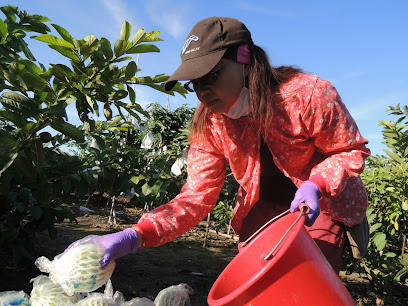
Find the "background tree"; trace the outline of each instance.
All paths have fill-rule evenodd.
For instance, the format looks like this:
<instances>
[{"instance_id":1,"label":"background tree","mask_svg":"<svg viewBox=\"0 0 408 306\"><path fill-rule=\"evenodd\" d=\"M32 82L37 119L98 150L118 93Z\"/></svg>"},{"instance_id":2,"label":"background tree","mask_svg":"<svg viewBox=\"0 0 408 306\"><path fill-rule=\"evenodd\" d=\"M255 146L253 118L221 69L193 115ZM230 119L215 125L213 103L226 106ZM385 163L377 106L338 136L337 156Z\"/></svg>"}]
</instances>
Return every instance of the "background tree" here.
<instances>
[{"instance_id":1,"label":"background tree","mask_svg":"<svg viewBox=\"0 0 408 306\"><path fill-rule=\"evenodd\" d=\"M85 171L85 167L77 157L70 157L60 149L61 144L74 140L78 143L85 142L85 135L95 129L93 114L99 115L101 105L107 121L117 122L129 115L140 120L140 115L149 116L136 102L133 85L146 85L163 92L163 82L169 77L165 74L139 77L134 76L140 69L129 55L150 52L159 52L159 48L154 44L160 40L158 31L146 32L141 28L136 31L130 40L131 26L127 21L123 22L119 38L113 45L105 38L99 39L92 35L88 35L82 39L73 38L68 31L55 24L51 24L60 37L49 34L48 18L38 15L31 15L12 6L4 6L0 8L6 18L0 20L0 84L2 108L0 110L0 200L0 248L12 250L16 262L25 257L34 259L36 254L31 252L36 233L47 230L52 238L56 233L54 224L67 218L73 219L73 214L56 199L69 193L72 185L81 185L83 180L92 182L93 174ZM62 64L49 64L49 69L37 61L25 42L28 32L42 34L31 37L47 44L51 48L69 60L69 66ZM79 119L83 122L83 126L77 127L67 122L66 106L75 103ZM179 83L170 94L177 92L184 96L186 92ZM43 131L47 126L61 133L54 137L48 132ZM114 119L112 108L116 109L118 116ZM129 99L128 103L124 102L125 97Z\"/></svg>"},{"instance_id":2,"label":"background tree","mask_svg":"<svg viewBox=\"0 0 408 306\"><path fill-rule=\"evenodd\" d=\"M383 131L384 143L389 148L384 150L385 155L371 157L367 160L365 172L361 175L367 189L369 200L369 207L367 211L371 237L367 256L358 264L347 261L354 271L361 272L369 281L375 292L386 299L391 296L401 296L408 293L406 287L400 285L408 283L408 257L406 241L406 235L408 228L408 184L407 180L408 166L408 106L402 108L398 105L394 107L390 106L387 110L390 115L397 116L397 120L380 121Z\"/></svg>"}]
</instances>

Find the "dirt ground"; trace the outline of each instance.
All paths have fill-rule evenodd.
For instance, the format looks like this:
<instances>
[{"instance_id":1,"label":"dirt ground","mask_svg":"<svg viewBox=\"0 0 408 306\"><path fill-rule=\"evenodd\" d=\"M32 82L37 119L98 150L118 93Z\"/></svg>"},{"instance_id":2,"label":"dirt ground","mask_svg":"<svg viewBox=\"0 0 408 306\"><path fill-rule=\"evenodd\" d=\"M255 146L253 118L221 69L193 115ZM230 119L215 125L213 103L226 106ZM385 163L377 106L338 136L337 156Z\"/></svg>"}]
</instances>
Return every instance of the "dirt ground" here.
<instances>
[{"instance_id":1,"label":"dirt ground","mask_svg":"<svg viewBox=\"0 0 408 306\"><path fill-rule=\"evenodd\" d=\"M117 260L115 270L112 277L112 283L114 291L119 291L124 294L126 300L136 297L146 297L153 300L159 291L172 285L186 283L192 287L195 293L191 298L191 305L196 306L207 305L207 297L212 285L223 270L237 253L237 239L223 234L218 234L213 230L209 232L205 247L202 246L205 239L206 223L202 222L192 230L176 240L156 248L145 248ZM91 234L105 234L123 229L133 224L140 218L142 210L119 206L117 212L117 225L108 224L109 210L89 206L95 213L85 213L75 209L78 224L66 221L61 224L57 225L58 233L57 239L51 241L45 234L40 240L39 253L51 259L62 252L72 242ZM30 279L42 274L33 264L27 267L16 269L9 269L10 274L0 279L0 291L17 290L23 290L29 294L32 288ZM368 283L356 275L347 276L341 272L343 282L355 300L357 305L384 305L384 301L378 299L370 290ZM408 296L407 299L393 300L389 305L408 305Z\"/></svg>"}]
</instances>

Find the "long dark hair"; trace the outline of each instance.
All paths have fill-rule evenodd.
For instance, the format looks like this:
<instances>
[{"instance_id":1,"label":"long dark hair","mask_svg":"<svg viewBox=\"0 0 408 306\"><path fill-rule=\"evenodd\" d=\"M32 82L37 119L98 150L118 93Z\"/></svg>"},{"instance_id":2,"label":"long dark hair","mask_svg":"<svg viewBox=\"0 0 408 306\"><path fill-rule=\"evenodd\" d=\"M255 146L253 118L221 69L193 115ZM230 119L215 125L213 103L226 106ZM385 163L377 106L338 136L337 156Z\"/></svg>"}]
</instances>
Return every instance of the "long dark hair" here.
<instances>
[{"instance_id":1,"label":"long dark hair","mask_svg":"<svg viewBox=\"0 0 408 306\"><path fill-rule=\"evenodd\" d=\"M286 82L296 75L303 72L301 69L290 66L283 66L275 68L271 66L269 59L266 53L261 47L254 45L250 45L251 61L249 68L249 76L248 80L250 107L250 116L258 122L259 122L261 130L264 134L272 121L274 104L275 105L281 101L281 97L279 93L279 89L280 85ZM194 114L191 128L190 139L197 135L205 135L207 124L211 111L201 103Z\"/></svg>"}]
</instances>

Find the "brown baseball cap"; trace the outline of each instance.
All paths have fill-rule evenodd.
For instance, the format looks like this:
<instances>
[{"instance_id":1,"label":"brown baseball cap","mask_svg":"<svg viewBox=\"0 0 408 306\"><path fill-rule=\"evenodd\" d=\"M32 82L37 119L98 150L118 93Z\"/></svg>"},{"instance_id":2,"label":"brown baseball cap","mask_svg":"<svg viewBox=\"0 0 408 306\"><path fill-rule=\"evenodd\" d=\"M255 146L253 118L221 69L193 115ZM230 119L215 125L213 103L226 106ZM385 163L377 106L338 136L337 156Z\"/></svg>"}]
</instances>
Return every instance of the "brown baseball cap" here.
<instances>
[{"instance_id":1,"label":"brown baseball cap","mask_svg":"<svg viewBox=\"0 0 408 306\"><path fill-rule=\"evenodd\" d=\"M172 74L165 84L165 90L171 90L178 80L191 80L199 78L207 74L214 68L224 55L228 47L236 45L249 44L253 44L250 32L242 22L236 19L227 17L212 17L199 21L192 29L184 43L183 48L180 55L182 62L178 69Z\"/></svg>"}]
</instances>

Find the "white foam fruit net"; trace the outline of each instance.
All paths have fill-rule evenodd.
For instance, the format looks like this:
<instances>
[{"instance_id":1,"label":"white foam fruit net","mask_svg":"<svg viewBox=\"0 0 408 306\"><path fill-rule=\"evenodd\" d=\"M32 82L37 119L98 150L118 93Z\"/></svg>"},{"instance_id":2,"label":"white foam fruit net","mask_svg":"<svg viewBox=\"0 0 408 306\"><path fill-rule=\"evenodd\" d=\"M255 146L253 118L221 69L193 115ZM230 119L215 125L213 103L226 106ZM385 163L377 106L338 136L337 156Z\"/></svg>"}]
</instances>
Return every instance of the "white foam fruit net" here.
<instances>
[{"instance_id":1,"label":"white foam fruit net","mask_svg":"<svg viewBox=\"0 0 408 306\"><path fill-rule=\"evenodd\" d=\"M61 305L68 306L191 306L189 295L194 294L193 289L188 285L184 283L166 288L160 291L154 302L146 298L135 297L129 301L125 301L123 294L117 291L113 295L113 287L110 279L115 268L115 261L111 261L106 267L102 267L100 263L105 249L94 240L96 236L90 235L76 242L62 253L54 257L52 261L43 256L36 259L35 264L42 272L49 273L49 276L41 275L31 280L33 286L31 297L22 291L12 291L0 292L0 306L18 305L25 306L57 306ZM104 293L92 292L103 286L105 285Z\"/></svg>"},{"instance_id":2,"label":"white foam fruit net","mask_svg":"<svg viewBox=\"0 0 408 306\"><path fill-rule=\"evenodd\" d=\"M140 298L138 297L134 298L129 301L125 301L123 294L117 290L113 295L113 287L110 279L106 282L104 293L97 292L83 293L75 293L70 297L61 286L53 283L51 279L43 274L31 280L33 287L30 297L22 291L12 291L0 292L0 306L14 306L18 305L27 306L109 306L191 306L189 295L194 294L193 289L188 285L184 283L177 285L171 286L160 291L154 302L144 297Z\"/></svg>"},{"instance_id":3,"label":"white foam fruit net","mask_svg":"<svg viewBox=\"0 0 408 306\"><path fill-rule=\"evenodd\" d=\"M117 291L113 295L113 289L112 285L111 280L108 280L105 287L104 293L89 293L86 297L74 305L77 306L122 306L125 301L123 294Z\"/></svg>"},{"instance_id":4,"label":"white foam fruit net","mask_svg":"<svg viewBox=\"0 0 408 306\"><path fill-rule=\"evenodd\" d=\"M70 305L76 303L79 299L79 295L77 294L70 296L66 293L62 287L57 284L54 284L46 275L41 275L31 280L33 284L33 288L31 292L30 303L31 306L38 306L61 305Z\"/></svg>"},{"instance_id":5,"label":"white foam fruit net","mask_svg":"<svg viewBox=\"0 0 408 306\"><path fill-rule=\"evenodd\" d=\"M115 262L111 261L105 268L99 264L104 253L104 248L93 242L92 235L82 239L76 244L57 256L51 261L44 256L40 257L35 261L35 265L43 272L48 273L51 280L62 287L68 295L73 295L74 293L91 292L96 290L102 286L110 279L115 267Z\"/></svg>"},{"instance_id":6,"label":"white foam fruit net","mask_svg":"<svg viewBox=\"0 0 408 306\"><path fill-rule=\"evenodd\" d=\"M6 305L10 305L29 306L29 296L23 291L7 291L3 292L0 292L0 306Z\"/></svg>"},{"instance_id":7,"label":"white foam fruit net","mask_svg":"<svg viewBox=\"0 0 408 306\"><path fill-rule=\"evenodd\" d=\"M171 286L160 291L154 301L154 305L159 306L181 306L190 305L190 299L189 295L195 294L194 293L193 289L188 285L184 283L180 283L182 284Z\"/></svg>"},{"instance_id":8,"label":"white foam fruit net","mask_svg":"<svg viewBox=\"0 0 408 306\"><path fill-rule=\"evenodd\" d=\"M141 298L137 297L132 299L131 300L124 303L123 306L156 306L150 299L143 297Z\"/></svg>"}]
</instances>

